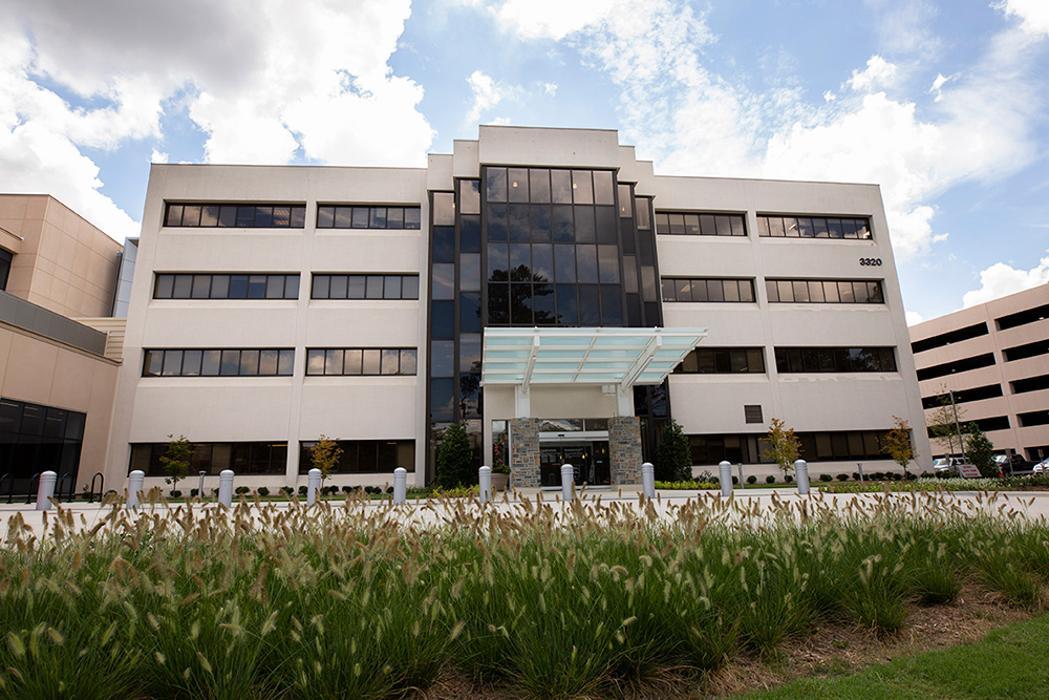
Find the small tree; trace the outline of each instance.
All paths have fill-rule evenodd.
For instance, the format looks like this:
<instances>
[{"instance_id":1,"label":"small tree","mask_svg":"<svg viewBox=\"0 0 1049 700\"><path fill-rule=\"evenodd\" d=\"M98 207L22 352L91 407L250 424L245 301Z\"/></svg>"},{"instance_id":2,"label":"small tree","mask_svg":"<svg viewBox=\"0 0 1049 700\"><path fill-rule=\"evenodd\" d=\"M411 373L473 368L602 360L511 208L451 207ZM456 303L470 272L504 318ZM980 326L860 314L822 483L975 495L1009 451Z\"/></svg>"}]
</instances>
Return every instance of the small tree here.
<instances>
[{"instance_id":1,"label":"small tree","mask_svg":"<svg viewBox=\"0 0 1049 700\"><path fill-rule=\"evenodd\" d=\"M969 461L979 469L981 476L986 478L998 476L994 459L994 445L979 428L975 423L969 423L967 427L967 435L965 445L965 454Z\"/></svg>"},{"instance_id":2,"label":"small tree","mask_svg":"<svg viewBox=\"0 0 1049 700\"><path fill-rule=\"evenodd\" d=\"M897 416L893 416L894 426L886 435L883 446L885 453L905 471L909 463L914 457L911 439L911 427L907 421Z\"/></svg>"},{"instance_id":3,"label":"small tree","mask_svg":"<svg viewBox=\"0 0 1049 700\"><path fill-rule=\"evenodd\" d=\"M692 466L691 453L689 441L682 428L675 420L671 419L664 427L661 433L655 467L656 478L662 481L688 481L692 479Z\"/></svg>"},{"instance_id":4,"label":"small tree","mask_svg":"<svg viewBox=\"0 0 1049 700\"><path fill-rule=\"evenodd\" d=\"M312 467L320 470L322 477L322 483L329 477L342 457L343 451L338 445L337 441L322 434L319 439L310 449L310 454Z\"/></svg>"},{"instance_id":5,"label":"small tree","mask_svg":"<svg viewBox=\"0 0 1049 700\"><path fill-rule=\"evenodd\" d=\"M963 435L959 433L959 427L964 421L965 412L963 407L952 405L950 399L946 385L941 388L942 397L940 401L940 405L929 414L926 420L930 436L934 438L947 441L949 454L963 454ZM957 440L957 450L955 450L955 440Z\"/></svg>"},{"instance_id":6,"label":"small tree","mask_svg":"<svg viewBox=\"0 0 1049 700\"><path fill-rule=\"evenodd\" d=\"M192 445L184 435L180 435L176 439L173 435L169 435L169 442L164 454L160 458L160 462L164 471L167 475L166 482L172 485L173 490L177 489L177 482L188 475L192 453Z\"/></svg>"},{"instance_id":7,"label":"small tree","mask_svg":"<svg viewBox=\"0 0 1049 700\"><path fill-rule=\"evenodd\" d=\"M794 463L799 457L800 451L800 441L793 428L787 428L783 420L773 417L770 421L770 429L766 437L769 444L767 455L780 467L785 477L793 473Z\"/></svg>"},{"instance_id":8,"label":"small tree","mask_svg":"<svg viewBox=\"0 0 1049 700\"><path fill-rule=\"evenodd\" d=\"M435 472L435 480L437 485L443 488L452 488L471 485L477 482L478 473L475 466L474 452L463 424L455 423L448 427L442 434L436 457Z\"/></svg>"}]
</instances>

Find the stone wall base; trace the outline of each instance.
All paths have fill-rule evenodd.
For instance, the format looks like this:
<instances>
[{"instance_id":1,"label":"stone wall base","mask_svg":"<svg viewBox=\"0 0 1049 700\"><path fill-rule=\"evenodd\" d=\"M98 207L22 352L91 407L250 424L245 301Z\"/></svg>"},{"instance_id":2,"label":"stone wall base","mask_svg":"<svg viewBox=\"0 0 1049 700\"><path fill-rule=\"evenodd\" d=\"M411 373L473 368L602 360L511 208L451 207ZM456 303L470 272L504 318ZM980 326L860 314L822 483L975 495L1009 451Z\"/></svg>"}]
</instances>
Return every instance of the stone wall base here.
<instances>
[{"instance_id":1,"label":"stone wall base","mask_svg":"<svg viewBox=\"0 0 1049 700\"><path fill-rule=\"evenodd\" d=\"M608 423L609 435L609 448L611 479L612 485L626 485L641 484L641 474L640 467L643 460L640 425L640 419L634 416L621 416L610 418Z\"/></svg>"},{"instance_id":2,"label":"stone wall base","mask_svg":"<svg viewBox=\"0 0 1049 700\"><path fill-rule=\"evenodd\" d=\"M533 418L515 418L509 420L510 464L510 484L512 488L531 488L540 486L540 466L539 419Z\"/></svg>"}]
</instances>

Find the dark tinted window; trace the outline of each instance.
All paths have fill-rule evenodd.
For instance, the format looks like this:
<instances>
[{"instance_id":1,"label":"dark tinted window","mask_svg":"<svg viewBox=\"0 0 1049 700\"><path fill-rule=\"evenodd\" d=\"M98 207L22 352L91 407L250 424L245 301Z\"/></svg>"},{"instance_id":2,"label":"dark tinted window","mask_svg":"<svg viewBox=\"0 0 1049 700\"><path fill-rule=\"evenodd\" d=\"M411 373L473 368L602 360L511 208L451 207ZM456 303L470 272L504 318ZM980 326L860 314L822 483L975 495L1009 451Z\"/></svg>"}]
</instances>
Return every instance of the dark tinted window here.
<instances>
[{"instance_id":1,"label":"dark tinted window","mask_svg":"<svg viewBox=\"0 0 1049 700\"><path fill-rule=\"evenodd\" d=\"M814 373L896 372L896 366L894 349L890 347L858 348L824 347L776 347L775 352L777 370L781 373Z\"/></svg>"},{"instance_id":2,"label":"dark tinted window","mask_svg":"<svg viewBox=\"0 0 1049 700\"><path fill-rule=\"evenodd\" d=\"M184 377L207 376L291 376L293 369L294 349L197 349L144 349L142 376L179 376ZM276 364L272 362L275 356Z\"/></svg>"},{"instance_id":3,"label":"dark tinted window","mask_svg":"<svg viewBox=\"0 0 1049 700\"><path fill-rule=\"evenodd\" d=\"M165 227L229 227L252 228L304 228L305 205L239 204L208 204L168 203L165 218Z\"/></svg>"},{"instance_id":4,"label":"dark tinted window","mask_svg":"<svg viewBox=\"0 0 1049 700\"><path fill-rule=\"evenodd\" d=\"M869 219L857 217L837 217L785 216L766 214L759 214L757 218L758 236L836 239L868 239L872 238Z\"/></svg>"},{"instance_id":5,"label":"dark tinted window","mask_svg":"<svg viewBox=\"0 0 1049 700\"><path fill-rule=\"evenodd\" d=\"M347 274L318 274L314 273L311 295L311 299L418 299L418 275Z\"/></svg>"},{"instance_id":6,"label":"dark tinted window","mask_svg":"<svg viewBox=\"0 0 1049 700\"><path fill-rule=\"evenodd\" d=\"M420 206L335 205L319 205L317 209L317 228L335 228L339 229L352 228L387 229L418 229L420 225Z\"/></svg>"},{"instance_id":7,"label":"dark tinted window","mask_svg":"<svg viewBox=\"0 0 1049 700\"><path fill-rule=\"evenodd\" d=\"M674 212L657 210L655 214L656 232L660 234L679 235L736 236L746 236L744 217L742 214L718 214L691 212Z\"/></svg>"}]
</instances>

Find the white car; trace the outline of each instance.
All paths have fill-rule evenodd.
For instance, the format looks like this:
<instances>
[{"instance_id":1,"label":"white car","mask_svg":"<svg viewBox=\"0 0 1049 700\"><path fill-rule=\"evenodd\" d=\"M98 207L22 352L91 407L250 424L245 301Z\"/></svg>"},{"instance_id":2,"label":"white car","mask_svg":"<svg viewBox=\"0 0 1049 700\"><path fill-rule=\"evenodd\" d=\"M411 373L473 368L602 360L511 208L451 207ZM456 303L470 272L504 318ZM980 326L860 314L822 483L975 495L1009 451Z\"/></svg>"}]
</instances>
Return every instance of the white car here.
<instances>
[{"instance_id":1,"label":"white car","mask_svg":"<svg viewBox=\"0 0 1049 700\"><path fill-rule=\"evenodd\" d=\"M934 459L932 466L932 470L934 474L956 473L958 465L966 463L964 459L959 457L944 457Z\"/></svg>"},{"instance_id":2,"label":"white car","mask_svg":"<svg viewBox=\"0 0 1049 700\"><path fill-rule=\"evenodd\" d=\"M1049 474L1049 457L1039 462L1032 467L1032 473L1037 474Z\"/></svg>"}]
</instances>

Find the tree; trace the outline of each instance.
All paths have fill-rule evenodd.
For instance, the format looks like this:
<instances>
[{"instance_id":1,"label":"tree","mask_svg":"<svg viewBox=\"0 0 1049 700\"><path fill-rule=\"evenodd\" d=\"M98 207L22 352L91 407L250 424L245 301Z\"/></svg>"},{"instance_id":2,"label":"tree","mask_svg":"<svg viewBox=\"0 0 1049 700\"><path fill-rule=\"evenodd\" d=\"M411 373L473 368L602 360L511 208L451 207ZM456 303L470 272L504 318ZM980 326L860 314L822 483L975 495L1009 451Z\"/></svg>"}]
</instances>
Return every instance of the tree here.
<instances>
[{"instance_id":1,"label":"tree","mask_svg":"<svg viewBox=\"0 0 1049 700\"><path fill-rule=\"evenodd\" d=\"M971 423L966 426L968 432L965 443L965 454L970 462L979 469L981 476L986 477L994 477L998 475L994 459L994 445L979 428L975 423Z\"/></svg>"},{"instance_id":2,"label":"tree","mask_svg":"<svg viewBox=\"0 0 1049 700\"><path fill-rule=\"evenodd\" d=\"M437 485L443 488L471 485L477 483L478 473L475 464L474 451L471 445L464 425L456 422L444 430L437 450L435 470L435 481Z\"/></svg>"},{"instance_id":3,"label":"tree","mask_svg":"<svg viewBox=\"0 0 1049 700\"><path fill-rule=\"evenodd\" d=\"M338 445L337 441L322 434L319 439L310 449L310 454L312 467L320 470L322 477L322 483L329 477L341 459L343 451Z\"/></svg>"},{"instance_id":4,"label":"tree","mask_svg":"<svg viewBox=\"0 0 1049 700\"><path fill-rule=\"evenodd\" d=\"M181 435L177 438L169 434L169 442L164 454L160 458L161 466L168 477L165 481L172 485L173 490L177 489L177 482L188 475L193 447L185 436Z\"/></svg>"},{"instance_id":5,"label":"tree","mask_svg":"<svg viewBox=\"0 0 1049 700\"><path fill-rule=\"evenodd\" d=\"M663 481L690 481L692 477L692 465L690 443L681 426L672 418L663 428L660 437L655 468L656 479Z\"/></svg>"},{"instance_id":6,"label":"tree","mask_svg":"<svg viewBox=\"0 0 1049 700\"><path fill-rule=\"evenodd\" d=\"M963 436L959 431L959 427L964 421L965 412L963 407L952 405L947 387L943 385L941 389L940 405L926 418L930 436L936 439L946 440L948 444L948 453L953 454L961 454L963 450ZM955 447L955 440L957 440L957 451Z\"/></svg>"},{"instance_id":7,"label":"tree","mask_svg":"<svg viewBox=\"0 0 1049 700\"><path fill-rule=\"evenodd\" d=\"M800 441L793 428L787 428L783 420L773 417L770 422L770 429L766 437L769 444L767 454L779 467L785 476L793 473L794 463L799 457L800 451Z\"/></svg>"},{"instance_id":8,"label":"tree","mask_svg":"<svg viewBox=\"0 0 1049 700\"><path fill-rule=\"evenodd\" d=\"M886 435L883 446L885 452L905 471L909 463L914 457L911 436L911 427L907 421L897 416L893 416L894 426Z\"/></svg>"}]
</instances>

